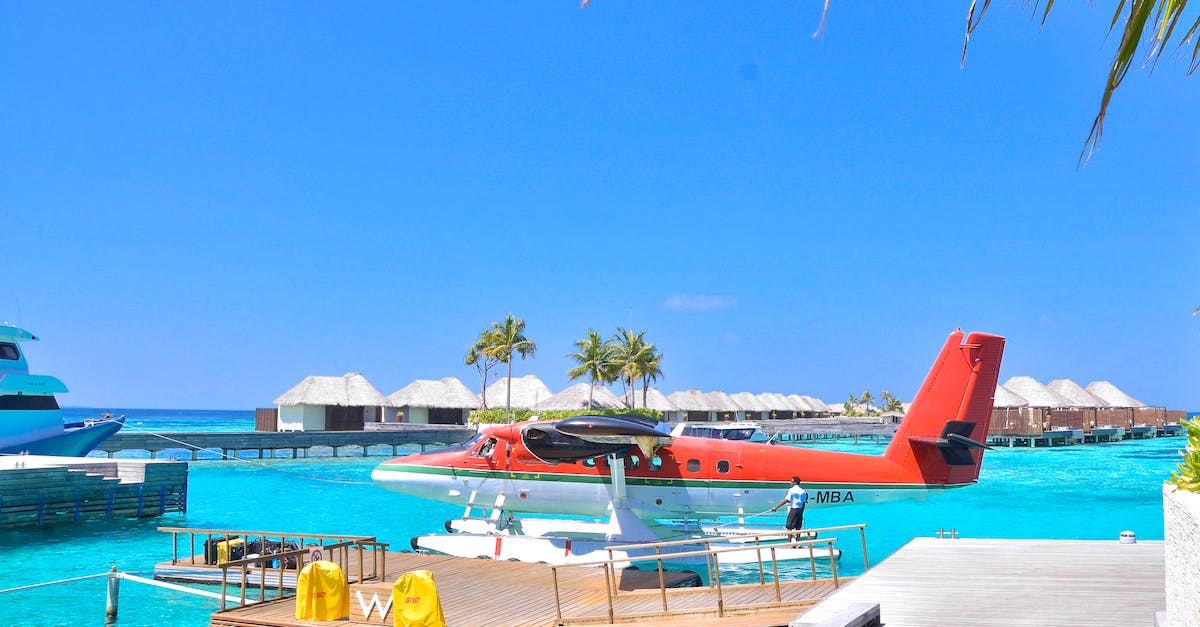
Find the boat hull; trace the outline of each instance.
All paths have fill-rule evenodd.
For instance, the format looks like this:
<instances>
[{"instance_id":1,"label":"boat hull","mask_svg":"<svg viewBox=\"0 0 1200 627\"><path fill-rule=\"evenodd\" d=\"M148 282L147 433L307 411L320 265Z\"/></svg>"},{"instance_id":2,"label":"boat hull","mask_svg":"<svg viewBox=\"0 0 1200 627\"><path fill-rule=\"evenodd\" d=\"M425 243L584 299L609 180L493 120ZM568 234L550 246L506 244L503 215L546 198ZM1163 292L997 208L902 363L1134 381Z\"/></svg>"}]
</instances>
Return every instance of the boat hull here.
<instances>
[{"instance_id":1,"label":"boat hull","mask_svg":"<svg viewBox=\"0 0 1200 627\"><path fill-rule=\"evenodd\" d=\"M97 423L76 429L65 430L57 434L29 441L8 444L0 447L0 454L26 453L35 455L68 456L72 457L83 456L96 448L99 444L122 428L124 417Z\"/></svg>"}]
</instances>

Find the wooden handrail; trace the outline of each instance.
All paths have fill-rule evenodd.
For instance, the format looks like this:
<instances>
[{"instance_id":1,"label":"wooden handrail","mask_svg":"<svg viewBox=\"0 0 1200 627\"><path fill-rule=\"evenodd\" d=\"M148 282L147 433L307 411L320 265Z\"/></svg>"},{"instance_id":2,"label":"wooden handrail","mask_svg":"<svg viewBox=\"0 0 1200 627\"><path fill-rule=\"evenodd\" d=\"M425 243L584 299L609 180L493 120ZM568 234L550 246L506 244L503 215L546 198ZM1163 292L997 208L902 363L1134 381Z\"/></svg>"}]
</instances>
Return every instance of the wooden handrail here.
<instances>
[{"instance_id":1,"label":"wooden handrail","mask_svg":"<svg viewBox=\"0 0 1200 627\"><path fill-rule=\"evenodd\" d=\"M222 535L261 536L312 539L324 539L333 538L355 540L374 540L374 536L364 536L341 534L318 534L236 529L219 529L176 527L161 526L156 529L161 532L172 533L182 533Z\"/></svg>"},{"instance_id":2,"label":"wooden handrail","mask_svg":"<svg viewBox=\"0 0 1200 627\"><path fill-rule=\"evenodd\" d=\"M779 548L793 548L816 544L832 543L838 537L827 537L757 546L753 545L674 553L664 553L660 555L633 556L585 562L573 562L569 564L553 565L554 568L573 566L599 566L610 563L622 563L634 561L654 561L660 557L666 560L705 555L742 551L764 551L772 547ZM608 547L614 550L633 548L653 547L654 545L631 544ZM706 539L694 539L684 544L704 544ZM723 541L723 538L707 538L709 542Z\"/></svg>"},{"instance_id":3,"label":"wooden handrail","mask_svg":"<svg viewBox=\"0 0 1200 627\"><path fill-rule=\"evenodd\" d=\"M724 616L726 611L719 569L719 554L750 550L757 551L761 571L762 551L769 551L774 568L774 582L777 602L781 602L776 555L776 549L807 547L809 551L809 559L813 566L813 580L816 581L815 558L811 547L816 544L827 545L832 573L834 588L841 587L837 571L834 542L837 537L826 537L779 543L712 549L671 553L662 553L656 547L683 544L708 544L715 541L722 541L727 538L705 538L682 542L650 543L643 545L619 545L605 548L610 554L614 550L626 549L635 546L656 548L654 555L624 557L551 566L555 591L556 619L562 623L562 611L558 586L558 569L565 567L588 566L602 566L605 571L609 623L617 619L614 600L616 596L615 573L615 564L637 561L657 561L660 573L660 590L663 612L669 612L662 573L664 561L688 557L704 556L711 559L717 597L717 616ZM865 529L865 525L840 526L844 529L855 528Z\"/></svg>"},{"instance_id":4,"label":"wooden handrail","mask_svg":"<svg viewBox=\"0 0 1200 627\"><path fill-rule=\"evenodd\" d=\"M257 567L261 572L259 588L259 602L266 599L266 574L269 568L260 564L276 560L277 566L269 569L277 571L278 598L282 599L291 596L286 593L283 581L284 570L300 572L305 566L305 560L313 547L309 546L255 557L247 557L217 564L221 571L221 598L220 611L226 611L226 594L230 569L239 569L241 577L241 594L238 608L246 604L247 572ZM349 549L357 548L359 552L359 569L357 582L361 583L368 580L384 580L386 576L386 551L389 543L378 542L372 536L367 539L356 539L321 545L322 550L338 554L340 565L344 573L349 565ZM364 571L363 549L370 549L372 557L372 571L368 576ZM286 568L287 558L295 558L296 564L295 568ZM383 549L381 557L379 549Z\"/></svg>"}]
</instances>

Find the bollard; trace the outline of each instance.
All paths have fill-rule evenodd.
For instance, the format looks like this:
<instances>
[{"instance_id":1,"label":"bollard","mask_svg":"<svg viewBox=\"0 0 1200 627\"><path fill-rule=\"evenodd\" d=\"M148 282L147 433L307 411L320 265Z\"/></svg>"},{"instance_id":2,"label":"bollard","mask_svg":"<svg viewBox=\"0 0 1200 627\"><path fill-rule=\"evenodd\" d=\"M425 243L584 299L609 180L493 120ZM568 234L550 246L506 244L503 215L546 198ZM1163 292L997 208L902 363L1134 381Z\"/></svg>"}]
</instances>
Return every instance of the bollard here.
<instances>
[{"instance_id":1,"label":"bollard","mask_svg":"<svg viewBox=\"0 0 1200 627\"><path fill-rule=\"evenodd\" d=\"M118 613L119 589L120 578L115 564L111 569L108 579L107 588L105 620L106 624L112 624L116 622Z\"/></svg>"}]
</instances>

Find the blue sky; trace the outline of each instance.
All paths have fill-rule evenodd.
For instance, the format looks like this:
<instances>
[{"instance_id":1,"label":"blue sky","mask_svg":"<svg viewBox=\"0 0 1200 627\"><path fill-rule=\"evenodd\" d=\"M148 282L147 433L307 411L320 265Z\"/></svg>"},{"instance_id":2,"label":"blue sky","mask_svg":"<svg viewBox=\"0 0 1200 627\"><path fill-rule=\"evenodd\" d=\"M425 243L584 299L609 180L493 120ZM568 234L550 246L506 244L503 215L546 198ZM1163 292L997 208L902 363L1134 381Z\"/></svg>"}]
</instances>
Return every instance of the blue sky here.
<instances>
[{"instance_id":1,"label":"blue sky","mask_svg":"<svg viewBox=\"0 0 1200 627\"><path fill-rule=\"evenodd\" d=\"M1058 5L1042 31L1026 12L995 6L973 38L966 66L958 66L967 2L833 3L823 38L813 38L823 3L643 3L597 0L584 10L576 3L244 3L0 4L0 215L4 236L0 317L43 337L26 348L34 371L61 377L73 391L59 401L84 406L247 409L266 405L306 375L360 371L387 395L417 378L458 377L475 389L479 380L461 360L480 331L509 312L524 318L538 355L514 365L514 375L539 374L554 391L567 386L568 353L590 327L609 335L620 325L643 329L664 353L662 388L810 394L834 402L865 389L911 398L942 341L955 326L1009 337L1002 375L1111 381L1145 403L1200 409L1200 321L1198 176L1200 77L1187 78L1185 59L1165 57L1153 75L1135 68L1113 101L1100 150L1086 169L1075 168L1114 48L1104 40L1111 9Z\"/></svg>"}]
</instances>

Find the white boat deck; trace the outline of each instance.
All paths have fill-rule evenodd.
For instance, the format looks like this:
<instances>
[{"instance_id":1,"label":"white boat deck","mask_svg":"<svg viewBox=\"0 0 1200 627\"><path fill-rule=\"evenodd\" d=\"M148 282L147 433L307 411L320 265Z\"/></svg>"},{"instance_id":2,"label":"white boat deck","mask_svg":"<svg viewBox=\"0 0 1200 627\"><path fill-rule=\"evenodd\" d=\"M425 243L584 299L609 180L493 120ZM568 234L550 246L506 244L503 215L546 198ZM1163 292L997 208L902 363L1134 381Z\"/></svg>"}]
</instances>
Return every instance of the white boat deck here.
<instances>
[{"instance_id":1,"label":"white boat deck","mask_svg":"<svg viewBox=\"0 0 1200 627\"><path fill-rule=\"evenodd\" d=\"M1113 541L962 539L917 538L804 615L804 620L809 621L833 614L840 608L853 603L879 603L882 622L889 627L1035 626L1110 626L1154 625L1155 612L1165 609L1163 541L1140 541L1134 545Z\"/></svg>"}]
</instances>

